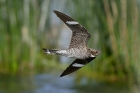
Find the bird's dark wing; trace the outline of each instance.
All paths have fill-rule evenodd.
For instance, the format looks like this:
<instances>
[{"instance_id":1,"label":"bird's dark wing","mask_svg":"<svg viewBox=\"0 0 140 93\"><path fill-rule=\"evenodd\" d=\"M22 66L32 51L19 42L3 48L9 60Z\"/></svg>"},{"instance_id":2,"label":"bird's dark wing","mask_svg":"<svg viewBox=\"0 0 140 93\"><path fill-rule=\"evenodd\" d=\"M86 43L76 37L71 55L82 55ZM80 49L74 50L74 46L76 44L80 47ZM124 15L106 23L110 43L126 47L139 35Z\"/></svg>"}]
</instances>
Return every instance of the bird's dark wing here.
<instances>
[{"instance_id":1,"label":"bird's dark wing","mask_svg":"<svg viewBox=\"0 0 140 93\"><path fill-rule=\"evenodd\" d=\"M87 43L90 37L90 35L86 29L86 28L81 25L73 19L70 17L58 11L54 10L54 12L67 26L71 29L72 33L71 41L69 47L70 48L85 47L87 46Z\"/></svg>"},{"instance_id":2,"label":"bird's dark wing","mask_svg":"<svg viewBox=\"0 0 140 93\"><path fill-rule=\"evenodd\" d=\"M91 57L93 58L81 59L77 59L68 67L66 69L60 76L61 77L69 74L76 71L84 66L90 62L97 57Z\"/></svg>"}]
</instances>

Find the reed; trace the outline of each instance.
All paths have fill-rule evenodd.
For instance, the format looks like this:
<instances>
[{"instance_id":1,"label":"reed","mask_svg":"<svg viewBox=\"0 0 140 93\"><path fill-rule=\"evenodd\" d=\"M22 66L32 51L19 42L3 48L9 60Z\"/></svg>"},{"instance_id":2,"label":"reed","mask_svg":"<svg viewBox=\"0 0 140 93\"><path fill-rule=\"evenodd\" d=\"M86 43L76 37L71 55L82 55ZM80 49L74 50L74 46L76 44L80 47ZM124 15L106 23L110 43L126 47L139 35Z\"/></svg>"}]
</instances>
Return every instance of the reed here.
<instances>
[{"instance_id":1,"label":"reed","mask_svg":"<svg viewBox=\"0 0 140 93\"><path fill-rule=\"evenodd\" d=\"M35 68L40 60L41 59L43 58L44 59L41 55L42 54L41 49L43 43L40 43L44 36L39 36L42 35L48 26L44 27L47 22L48 16L47 17L49 6L49 0L40 1L36 0L31 1L29 0L23 0L19 1L15 0L1 0L0 3L0 28L1 33L0 36L0 73L12 73L14 74L21 71L24 71L26 68L31 69ZM41 60L40 64L42 64L43 65Z\"/></svg>"}]
</instances>

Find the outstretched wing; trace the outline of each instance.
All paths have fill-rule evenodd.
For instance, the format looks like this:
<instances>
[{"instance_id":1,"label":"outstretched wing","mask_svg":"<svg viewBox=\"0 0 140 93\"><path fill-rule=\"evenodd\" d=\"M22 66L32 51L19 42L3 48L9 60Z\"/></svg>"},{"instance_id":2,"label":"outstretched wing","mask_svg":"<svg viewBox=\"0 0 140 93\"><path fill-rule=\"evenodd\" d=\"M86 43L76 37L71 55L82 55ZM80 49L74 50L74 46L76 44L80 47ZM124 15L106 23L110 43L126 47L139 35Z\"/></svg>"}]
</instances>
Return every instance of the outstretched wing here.
<instances>
[{"instance_id":1,"label":"outstretched wing","mask_svg":"<svg viewBox=\"0 0 140 93\"><path fill-rule=\"evenodd\" d=\"M71 48L86 47L87 45L87 43L90 37L90 35L86 29L86 28L81 25L73 19L70 17L58 11L54 10L54 12L67 26L71 29L72 33L71 41L69 47L70 48Z\"/></svg>"},{"instance_id":2,"label":"outstretched wing","mask_svg":"<svg viewBox=\"0 0 140 93\"><path fill-rule=\"evenodd\" d=\"M69 74L76 71L84 66L90 62L97 57L91 57L93 58L81 59L77 59L68 67L66 69L60 76L61 77Z\"/></svg>"}]
</instances>

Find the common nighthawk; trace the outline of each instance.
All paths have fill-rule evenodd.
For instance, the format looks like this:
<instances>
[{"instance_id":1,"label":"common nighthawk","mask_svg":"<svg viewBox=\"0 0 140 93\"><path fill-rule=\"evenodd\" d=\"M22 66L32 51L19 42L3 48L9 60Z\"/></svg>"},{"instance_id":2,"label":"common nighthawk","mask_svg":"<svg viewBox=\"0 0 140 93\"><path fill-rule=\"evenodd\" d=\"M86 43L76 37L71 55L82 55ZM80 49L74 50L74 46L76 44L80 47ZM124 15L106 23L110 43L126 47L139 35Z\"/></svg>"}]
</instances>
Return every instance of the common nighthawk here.
<instances>
[{"instance_id":1,"label":"common nighthawk","mask_svg":"<svg viewBox=\"0 0 140 93\"><path fill-rule=\"evenodd\" d=\"M69 74L79 69L87 64L97 57L100 53L98 50L92 49L87 47L88 40L89 40L91 35L90 34L86 29L86 28L81 25L73 19L70 17L58 11L54 10L54 13L69 27L72 32L72 35L70 44L67 49L45 49L44 47L45 52L43 53L48 54L60 55L68 57L76 58L76 60L68 67L66 69L60 76L61 77Z\"/></svg>"}]
</instances>

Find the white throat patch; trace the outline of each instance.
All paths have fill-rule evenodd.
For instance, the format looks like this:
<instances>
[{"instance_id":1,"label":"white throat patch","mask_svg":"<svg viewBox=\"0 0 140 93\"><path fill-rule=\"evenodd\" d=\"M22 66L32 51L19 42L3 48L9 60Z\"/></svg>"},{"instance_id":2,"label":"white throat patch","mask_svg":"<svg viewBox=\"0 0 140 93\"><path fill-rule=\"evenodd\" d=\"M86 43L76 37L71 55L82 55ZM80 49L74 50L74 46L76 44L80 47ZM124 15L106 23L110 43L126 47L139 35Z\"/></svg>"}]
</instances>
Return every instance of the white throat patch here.
<instances>
[{"instance_id":1,"label":"white throat patch","mask_svg":"<svg viewBox=\"0 0 140 93\"><path fill-rule=\"evenodd\" d=\"M97 56L91 55L91 57L95 57Z\"/></svg>"}]
</instances>

